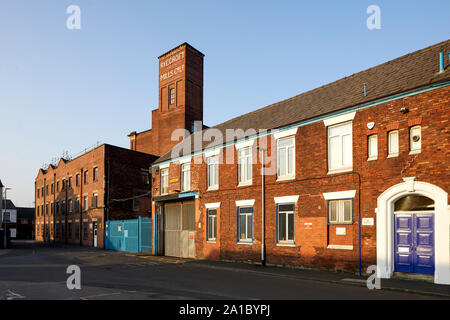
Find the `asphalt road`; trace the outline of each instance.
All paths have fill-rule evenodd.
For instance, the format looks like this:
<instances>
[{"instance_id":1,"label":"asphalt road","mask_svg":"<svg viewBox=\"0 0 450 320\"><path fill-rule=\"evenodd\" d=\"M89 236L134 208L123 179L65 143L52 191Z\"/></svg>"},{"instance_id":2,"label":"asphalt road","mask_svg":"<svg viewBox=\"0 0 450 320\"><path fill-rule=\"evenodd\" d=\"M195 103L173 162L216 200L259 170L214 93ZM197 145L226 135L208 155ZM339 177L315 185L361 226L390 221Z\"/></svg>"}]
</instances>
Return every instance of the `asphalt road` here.
<instances>
[{"instance_id":1,"label":"asphalt road","mask_svg":"<svg viewBox=\"0 0 450 320\"><path fill-rule=\"evenodd\" d=\"M0 250L0 300L44 299L59 300L116 300L135 300L188 299L192 300L231 299L341 299L437 299L433 297L402 292L379 290L369 290L364 287L299 279L289 276L261 273L243 269L238 270L220 268L187 260L165 257L140 257L130 254L69 246L43 244L34 242L15 242L12 249ZM66 283L69 276L66 272L68 265L78 265L81 270L81 289L68 290Z\"/></svg>"}]
</instances>

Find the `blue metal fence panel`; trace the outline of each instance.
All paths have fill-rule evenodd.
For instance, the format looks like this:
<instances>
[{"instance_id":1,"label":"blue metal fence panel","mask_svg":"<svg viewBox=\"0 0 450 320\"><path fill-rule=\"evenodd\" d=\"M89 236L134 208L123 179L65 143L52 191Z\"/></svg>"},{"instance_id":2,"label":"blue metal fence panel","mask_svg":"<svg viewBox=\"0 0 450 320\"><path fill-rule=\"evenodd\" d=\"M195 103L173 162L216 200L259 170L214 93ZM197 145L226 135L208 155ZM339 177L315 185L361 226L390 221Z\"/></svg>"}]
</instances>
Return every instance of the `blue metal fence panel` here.
<instances>
[{"instance_id":1,"label":"blue metal fence panel","mask_svg":"<svg viewBox=\"0 0 450 320\"><path fill-rule=\"evenodd\" d=\"M107 221L106 236L106 248L110 250L118 250L118 251L122 250L123 240L123 221L119 220L121 221Z\"/></svg>"},{"instance_id":2,"label":"blue metal fence panel","mask_svg":"<svg viewBox=\"0 0 450 320\"><path fill-rule=\"evenodd\" d=\"M139 217L139 219L106 221L105 240L106 238L105 245L106 249L118 251L137 252L152 252L152 222L151 218L143 218Z\"/></svg>"},{"instance_id":3,"label":"blue metal fence panel","mask_svg":"<svg viewBox=\"0 0 450 320\"><path fill-rule=\"evenodd\" d=\"M124 241L125 245L123 251L132 252L139 252L139 220L125 220L124 223Z\"/></svg>"},{"instance_id":4,"label":"blue metal fence panel","mask_svg":"<svg viewBox=\"0 0 450 320\"><path fill-rule=\"evenodd\" d=\"M143 218L141 219L140 240L140 244L141 252L152 252L152 220L149 218Z\"/></svg>"}]
</instances>

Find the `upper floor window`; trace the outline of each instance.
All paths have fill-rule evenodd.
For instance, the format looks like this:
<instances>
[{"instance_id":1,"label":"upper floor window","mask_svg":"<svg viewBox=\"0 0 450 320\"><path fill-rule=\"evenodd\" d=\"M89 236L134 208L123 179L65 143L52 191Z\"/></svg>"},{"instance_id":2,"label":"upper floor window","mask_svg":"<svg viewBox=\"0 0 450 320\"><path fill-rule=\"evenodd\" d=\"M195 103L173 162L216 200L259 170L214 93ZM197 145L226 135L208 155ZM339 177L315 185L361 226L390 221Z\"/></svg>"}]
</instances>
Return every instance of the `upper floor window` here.
<instances>
[{"instance_id":1,"label":"upper floor window","mask_svg":"<svg viewBox=\"0 0 450 320\"><path fill-rule=\"evenodd\" d=\"M348 199L344 200L332 200L328 201L328 224L352 224L352 200Z\"/></svg>"},{"instance_id":2,"label":"upper floor window","mask_svg":"<svg viewBox=\"0 0 450 320\"><path fill-rule=\"evenodd\" d=\"M166 168L161 170L161 194L167 194L168 192L168 186L169 182L168 178L168 168Z\"/></svg>"},{"instance_id":3,"label":"upper floor window","mask_svg":"<svg viewBox=\"0 0 450 320\"><path fill-rule=\"evenodd\" d=\"M94 193L92 199L92 206L93 208L97 208L98 206L98 194L96 193Z\"/></svg>"},{"instance_id":4,"label":"upper floor window","mask_svg":"<svg viewBox=\"0 0 450 320\"><path fill-rule=\"evenodd\" d=\"M238 223L237 227L238 231L238 241L241 242L252 242L253 240L253 207L238 207Z\"/></svg>"},{"instance_id":5,"label":"upper floor window","mask_svg":"<svg viewBox=\"0 0 450 320\"><path fill-rule=\"evenodd\" d=\"M59 181L57 181L56 186L56 190L58 193L60 189L60 185Z\"/></svg>"},{"instance_id":6,"label":"upper floor window","mask_svg":"<svg viewBox=\"0 0 450 320\"><path fill-rule=\"evenodd\" d=\"M394 157L399 155L399 131L397 130L393 130L388 133L388 157Z\"/></svg>"},{"instance_id":7,"label":"upper floor window","mask_svg":"<svg viewBox=\"0 0 450 320\"><path fill-rule=\"evenodd\" d=\"M190 163L186 163L181 165L181 191L189 191L190 189L190 182L191 178L190 167Z\"/></svg>"},{"instance_id":8,"label":"upper floor window","mask_svg":"<svg viewBox=\"0 0 450 320\"><path fill-rule=\"evenodd\" d=\"M239 184L251 184L252 180L252 149L251 147L248 147L240 149L237 151L238 157L238 180Z\"/></svg>"},{"instance_id":9,"label":"upper floor window","mask_svg":"<svg viewBox=\"0 0 450 320\"><path fill-rule=\"evenodd\" d=\"M208 189L217 189L219 185L219 156L213 156L208 158L207 159L207 185Z\"/></svg>"},{"instance_id":10,"label":"upper floor window","mask_svg":"<svg viewBox=\"0 0 450 320\"><path fill-rule=\"evenodd\" d=\"M80 210L80 200L79 196L76 196L75 201L75 212L79 212Z\"/></svg>"},{"instance_id":11,"label":"upper floor window","mask_svg":"<svg viewBox=\"0 0 450 320\"><path fill-rule=\"evenodd\" d=\"M378 155L378 138L376 134L372 135L371 134L368 138L368 160L376 160Z\"/></svg>"},{"instance_id":12,"label":"upper floor window","mask_svg":"<svg viewBox=\"0 0 450 320\"><path fill-rule=\"evenodd\" d=\"M51 187L51 194L54 194L54 185L52 182Z\"/></svg>"},{"instance_id":13,"label":"upper floor window","mask_svg":"<svg viewBox=\"0 0 450 320\"><path fill-rule=\"evenodd\" d=\"M420 153L421 149L421 126L415 126L410 128L410 152L413 153Z\"/></svg>"},{"instance_id":14,"label":"upper floor window","mask_svg":"<svg viewBox=\"0 0 450 320\"><path fill-rule=\"evenodd\" d=\"M64 178L62 181L62 190L64 191L66 187L66 181Z\"/></svg>"},{"instance_id":15,"label":"upper floor window","mask_svg":"<svg viewBox=\"0 0 450 320\"><path fill-rule=\"evenodd\" d=\"M170 103L171 105L175 103L175 90L176 89L172 88L170 90Z\"/></svg>"},{"instance_id":16,"label":"upper floor window","mask_svg":"<svg viewBox=\"0 0 450 320\"><path fill-rule=\"evenodd\" d=\"M277 242L281 244L286 243L294 243L294 211L295 207L294 204L277 204Z\"/></svg>"},{"instance_id":17,"label":"upper floor window","mask_svg":"<svg viewBox=\"0 0 450 320\"><path fill-rule=\"evenodd\" d=\"M62 201L61 210L64 215L66 212L66 204L65 200Z\"/></svg>"},{"instance_id":18,"label":"upper floor window","mask_svg":"<svg viewBox=\"0 0 450 320\"><path fill-rule=\"evenodd\" d=\"M277 174L278 178L295 178L295 137L289 137L287 138L282 138L277 141Z\"/></svg>"},{"instance_id":19,"label":"upper floor window","mask_svg":"<svg viewBox=\"0 0 450 320\"><path fill-rule=\"evenodd\" d=\"M74 212L73 211L73 200L71 199L69 199L68 204L69 209L68 207L69 214L70 213Z\"/></svg>"},{"instance_id":20,"label":"upper floor window","mask_svg":"<svg viewBox=\"0 0 450 320\"><path fill-rule=\"evenodd\" d=\"M141 173L142 185L146 187L150 185L149 175L149 171L146 169L141 169Z\"/></svg>"},{"instance_id":21,"label":"upper floor window","mask_svg":"<svg viewBox=\"0 0 450 320\"><path fill-rule=\"evenodd\" d=\"M98 181L98 167L95 167L93 170L93 181Z\"/></svg>"},{"instance_id":22,"label":"upper floor window","mask_svg":"<svg viewBox=\"0 0 450 320\"><path fill-rule=\"evenodd\" d=\"M329 171L344 170L351 170L353 157L352 150L352 122L345 123L328 127L328 165Z\"/></svg>"},{"instance_id":23,"label":"upper floor window","mask_svg":"<svg viewBox=\"0 0 450 320\"><path fill-rule=\"evenodd\" d=\"M68 184L68 188L71 189L72 187L72 177L69 177Z\"/></svg>"},{"instance_id":24,"label":"upper floor window","mask_svg":"<svg viewBox=\"0 0 450 320\"><path fill-rule=\"evenodd\" d=\"M37 192L37 198L41 197L40 196L40 190L38 187Z\"/></svg>"},{"instance_id":25,"label":"upper floor window","mask_svg":"<svg viewBox=\"0 0 450 320\"><path fill-rule=\"evenodd\" d=\"M76 174L76 186L78 187L80 184L80 174Z\"/></svg>"},{"instance_id":26,"label":"upper floor window","mask_svg":"<svg viewBox=\"0 0 450 320\"><path fill-rule=\"evenodd\" d=\"M84 173L84 184L87 184L89 180L89 173L87 169Z\"/></svg>"},{"instance_id":27,"label":"upper floor window","mask_svg":"<svg viewBox=\"0 0 450 320\"><path fill-rule=\"evenodd\" d=\"M88 196L84 196L83 199L83 211L87 211L88 209Z\"/></svg>"}]
</instances>

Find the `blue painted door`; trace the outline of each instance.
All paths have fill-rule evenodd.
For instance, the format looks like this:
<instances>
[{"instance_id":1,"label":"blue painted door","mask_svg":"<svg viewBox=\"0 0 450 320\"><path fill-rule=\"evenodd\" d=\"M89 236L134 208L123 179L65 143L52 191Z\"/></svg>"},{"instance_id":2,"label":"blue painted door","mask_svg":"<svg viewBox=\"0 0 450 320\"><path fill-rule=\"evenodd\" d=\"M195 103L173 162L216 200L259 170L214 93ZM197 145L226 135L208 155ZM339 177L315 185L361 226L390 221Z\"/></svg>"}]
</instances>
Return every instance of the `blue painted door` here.
<instances>
[{"instance_id":1,"label":"blue painted door","mask_svg":"<svg viewBox=\"0 0 450 320\"><path fill-rule=\"evenodd\" d=\"M415 213L407 214L409 213L395 214L395 271L411 273L434 274L434 215L431 213Z\"/></svg>"}]
</instances>

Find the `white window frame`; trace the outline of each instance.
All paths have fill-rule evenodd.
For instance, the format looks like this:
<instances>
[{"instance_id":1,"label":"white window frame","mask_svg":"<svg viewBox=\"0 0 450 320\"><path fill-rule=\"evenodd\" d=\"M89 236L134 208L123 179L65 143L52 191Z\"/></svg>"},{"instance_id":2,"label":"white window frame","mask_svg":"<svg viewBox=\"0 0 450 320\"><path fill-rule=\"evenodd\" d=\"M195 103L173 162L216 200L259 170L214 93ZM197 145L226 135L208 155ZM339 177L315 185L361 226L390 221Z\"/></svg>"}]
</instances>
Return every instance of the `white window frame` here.
<instances>
[{"instance_id":1,"label":"white window frame","mask_svg":"<svg viewBox=\"0 0 450 320\"><path fill-rule=\"evenodd\" d=\"M327 152L328 162L328 174L338 173L342 172L353 171L353 122L349 121L333 125L327 127L327 142L328 148ZM341 154L340 155L340 165L334 166L331 161L331 152L332 148L331 139L339 136L340 150ZM350 159L350 164L345 166L344 161L344 149L343 138L350 135L350 143L351 141L350 148L351 152ZM350 130L350 134L343 134L332 136L330 136L330 130L340 127L348 126L349 124L351 128Z\"/></svg>"},{"instance_id":2,"label":"white window frame","mask_svg":"<svg viewBox=\"0 0 450 320\"><path fill-rule=\"evenodd\" d=\"M94 208L98 208L98 193L94 192L96 193L93 193L93 194L92 203L93 201L92 206ZM94 203L94 198L95 200L95 206Z\"/></svg>"},{"instance_id":3,"label":"white window frame","mask_svg":"<svg viewBox=\"0 0 450 320\"><path fill-rule=\"evenodd\" d=\"M410 141L410 154L414 154L421 153L422 138L421 129L421 125L415 125L417 126L410 127L409 131ZM413 141L413 137L416 135L418 135L420 139L416 142ZM415 133L414 132L414 131L419 131Z\"/></svg>"},{"instance_id":4,"label":"white window frame","mask_svg":"<svg viewBox=\"0 0 450 320\"><path fill-rule=\"evenodd\" d=\"M393 157L398 157L399 153L399 130L395 129L397 130L392 130L388 132L388 158ZM395 152L392 147L393 139L396 139L397 150ZM393 137L394 135L395 137L395 138Z\"/></svg>"},{"instance_id":5,"label":"white window frame","mask_svg":"<svg viewBox=\"0 0 450 320\"><path fill-rule=\"evenodd\" d=\"M277 220L276 230L277 234L277 244L284 245L291 245L295 244L295 203L278 203L280 204L276 204L277 208L276 212L277 216L276 220ZM291 239L284 240L280 240L279 224L280 220L280 212L282 212L286 214L285 220L286 218L286 225L285 223L286 228L285 233L286 231L286 237L288 237L289 231L288 233L289 227L289 215L293 215L293 238ZM283 205L291 205L293 206L293 210L289 211L280 211L279 208Z\"/></svg>"},{"instance_id":6,"label":"white window frame","mask_svg":"<svg viewBox=\"0 0 450 320\"><path fill-rule=\"evenodd\" d=\"M207 158L207 189L210 190L217 190L219 186L219 157L220 156L216 155ZM213 171L214 175L212 177L211 174Z\"/></svg>"},{"instance_id":7,"label":"white window frame","mask_svg":"<svg viewBox=\"0 0 450 320\"><path fill-rule=\"evenodd\" d=\"M284 180L294 179L295 177L296 161L295 162L296 157L295 142L295 136L287 136L289 137L285 137L277 139L277 181ZM287 174L281 175L280 171L281 163L281 154L280 150L284 149L286 153L285 161L286 173ZM292 172L289 172L289 150L292 149ZM281 141L285 141L287 140L292 140L291 144L287 146L280 147L280 143Z\"/></svg>"},{"instance_id":8,"label":"white window frame","mask_svg":"<svg viewBox=\"0 0 450 320\"><path fill-rule=\"evenodd\" d=\"M349 225L353 224L353 201L352 197L347 199L338 199L328 200L327 203L327 221L329 225ZM337 202L337 207L336 220L331 220L331 216L330 211L332 201L333 202ZM345 204L346 202L350 202L350 219L348 220L345 219Z\"/></svg>"},{"instance_id":9,"label":"white window frame","mask_svg":"<svg viewBox=\"0 0 450 320\"><path fill-rule=\"evenodd\" d=\"M206 222L207 226L207 241L210 242L215 242L217 239L217 208L211 208L207 209L207 220ZM212 227L214 232L214 237L210 237L210 233ZM211 212L215 210L215 214L214 215L210 215L210 211ZM214 217L214 218L210 220L210 217Z\"/></svg>"},{"instance_id":10,"label":"white window frame","mask_svg":"<svg viewBox=\"0 0 450 320\"><path fill-rule=\"evenodd\" d=\"M252 159L253 161L252 155L253 151L252 147L245 147L237 150L238 162L238 186L252 185L252 179L253 169L252 171L253 164Z\"/></svg>"},{"instance_id":11,"label":"white window frame","mask_svg":"<svg viewBox=\"0 0 450 320\"><path fill-rule=\"evenodd\" d=\"M247 243L245 244L253 243L253 237L254 227L253 218L254 208L250 206L243 206L237 208L238 213L237 216L237 220L238 240L237 238L238 243ZM245 221L245 234L246 238L241 238L241 232L240 219L241 215L246 216ZM251 208L253 212L247 212L241 213L240 210L245 208ZM249 215L252 222L252 227L251 231L247 230L249 225L248 223ZM250 238L248 237L249 235L249 231L250 233Z\"/></svg>"},{"instance_id":12,"label":"white window frame","mask_svg":"<svg viewBox=\"0 0 450 320\"><path fill-rule=\"evenodd\" d=\"M171 88L170 90L169 88L169 101L170 105L176 104L175 103L175 88Z\"/></svg>"},{"instance_id":13,"label":"white window frame","mask_svg":"<svg viewBox=\"0 0 450 320\"><path fill-rule=\"evenodd\" d=\"M378 136L377 134L373 134L369 136L368 137L368 145L367 143L368 149L368 161L375 160L377 160L378 156Z\"/></svg>"},{"instance_id":14,"label":"white window frame","mask_svg":"<svg viewBox=\"0 0 450 320\"><path fill-rule=\"evenodd\" d=\"M185 164L181 164L181 192L190 191L191 187L190 182L191 182L191 178L190 163L183 163Z\"/></svg>"},{"instance_id":15,"label":"white window frame","mask_svg":"<svg viewBox=\"0 0 450 320\"><path fill-rule=\"evenodd\" d=\"M168 181L169 175L169 169L167 168L163 168L165 169L161 169L161 191L160 189L161 195L163 195L168 194L169 190L169 179Z\"/></svg>"},{"instance_id":16,"label":"white window frame","mask_svg":"<svg viewBox=\"0 0 450 320\"><path fill-rule=\"evenodd\" d=\"M83 197L83 211L87 211L89 209L88 202L88 197L89 196L85 195Z\"/></svg>"}]
</instances>

